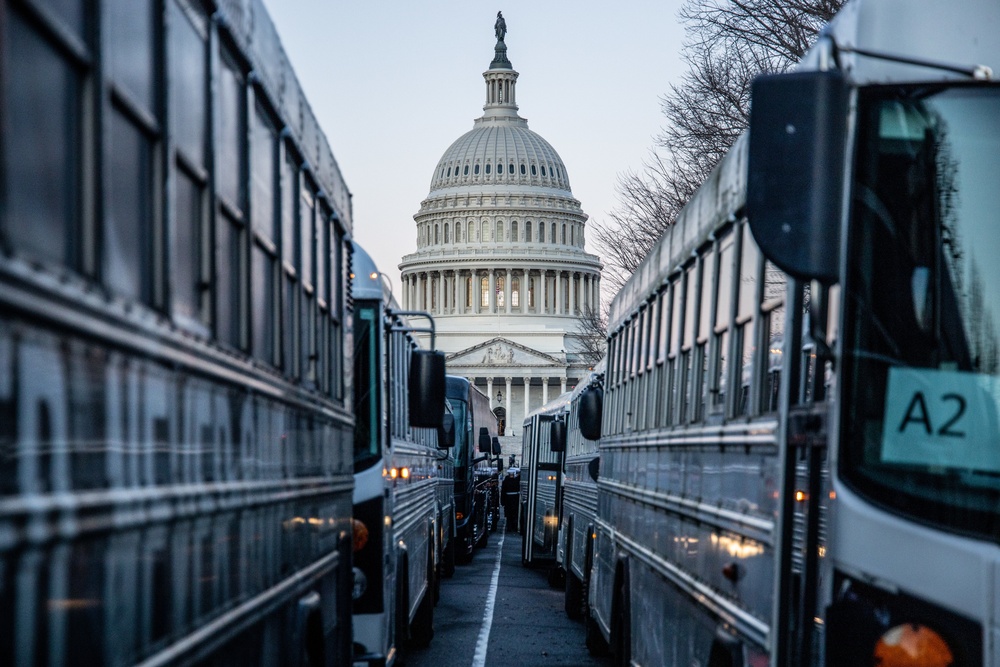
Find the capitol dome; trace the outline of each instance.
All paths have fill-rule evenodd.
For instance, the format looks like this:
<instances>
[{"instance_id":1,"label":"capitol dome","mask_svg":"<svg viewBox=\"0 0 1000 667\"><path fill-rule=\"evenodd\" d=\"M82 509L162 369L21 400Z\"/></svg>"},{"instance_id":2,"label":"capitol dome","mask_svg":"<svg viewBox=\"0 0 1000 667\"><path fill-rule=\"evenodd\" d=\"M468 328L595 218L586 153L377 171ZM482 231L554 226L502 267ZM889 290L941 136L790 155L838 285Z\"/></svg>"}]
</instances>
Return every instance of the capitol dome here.
<instances>
[{"instance_id":1,"label":"capitol dome","mask_svg":"<svg viewBox=\"0 0 1000 667\"><path fill-rule=\"evenodd\" d=\"M445 152L438 164L433 176L430 188L432 194L439 190L455 187L493 185L508 187L512 185L531 186L561 190L563 195L571 196L570 186L564 163L549 142L528 128L526 120L517 117L517 122L478 119L474 128L455 141Z\"/></svg>"},{"instance_id":2,"label":"capitol dome","mask_svg":"<svg viewBox=\"0 0 1000 667\"><path fill-rule=\"evenodd\" d=\"M518 112L516 86L518 75L508 59L503 30L498 29L493 61L483 75L487 87L483 115L444 151L431 176L429 192L415 215L417 250L401 259L403 308L431 313L434 318L437 347L445 352L448 373L467 377L499 403L495 411L500 419L519 431L524 414L546 402L573 385L595 362L581 355L581 321L600 309L600 258L585 251L585 231L588 218L572 192L566 166L552 145L533 130Z\"/></svg>"}]
</instances>

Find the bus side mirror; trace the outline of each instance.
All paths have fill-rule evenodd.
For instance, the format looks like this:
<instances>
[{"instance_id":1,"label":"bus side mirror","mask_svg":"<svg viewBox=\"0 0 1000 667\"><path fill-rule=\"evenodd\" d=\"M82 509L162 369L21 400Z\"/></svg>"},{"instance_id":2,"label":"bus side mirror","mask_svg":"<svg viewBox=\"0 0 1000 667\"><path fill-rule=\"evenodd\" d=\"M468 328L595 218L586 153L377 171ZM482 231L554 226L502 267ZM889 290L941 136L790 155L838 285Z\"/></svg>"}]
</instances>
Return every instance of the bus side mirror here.
<instances>
[{"instance_id":1,"label":"bus side mirror","mask_svg":"<svg viewBox=\"0 0 1000 667\"><path fill-rule=\"evenodd\" d=\"M487 427L480 427L478 439L478 446L479 452L487 454L491 453L492 445L492 441Z\"/></svg>"},{"instance_id":2,"label":"bus side mirror","mask_svg":"<svg viewBox=\"0 0 1000 667\"><path fill-rule=\"evenodd\" d=\"M560 420L556 420L551 423L550 430L550 451L556 453L565 452L566 446L566 425L564 421Z\"/></svg>"},{"instance_id":3,"label":"bus side mirror","mask_svg":"<svg viewBox=\"0 0 1000 667\"><path fill-rule=\"evenodd\" d=\"M438 449L447 449L453 446L455 441L455 423L454 414L447 412L443 415L441 427L438 430Z\"/></svg>"},{"instance_id":4,"label":"bus side mirror","mask_svg":"<svg viewBox=\"0 0 1000 667\"><path fill-rule=\"evenodd\" d=\"M442 419L445 412L445 357L443 351L413 350L411 354L408 383L408 396L409 422L412 427L439 428L442 424Z\"/></svg>"},{"instance_id":5,"label":"bus side mirror","mask_svg":"<svg viewBox=\"0 0 1000 667\"><path fill-rule=\"evenodd\" d=\"M838 282L848 94L848 88L842 73L835 71L815 71L758 76L752 84L747 175L746 213L752 234L763 255L784 272L803 280L815 279L826 284Z\"/></svg>"},{"instance_id":6,"label":"bus side mirror","mask_svg":"<svg viewBox=\"0 0 1000 667\"><path fill-rule=\"evenodd\" d=\"M601 432L602 422L603 390L599 387L593 386L583 391L579 399L578 418L581 435L587 440L599 440Z\"/></svg>"},{"instance_id":7,"label":"bus side mirror","mask_svg":"<svg viewBox=\"0 0 1000 667\"><path fill-rule=\"evenodd\" d=\"M494 436L491 440L491 454L498 457L501 453L501 446L498 437Z\"/></svg>"}]
</instances>

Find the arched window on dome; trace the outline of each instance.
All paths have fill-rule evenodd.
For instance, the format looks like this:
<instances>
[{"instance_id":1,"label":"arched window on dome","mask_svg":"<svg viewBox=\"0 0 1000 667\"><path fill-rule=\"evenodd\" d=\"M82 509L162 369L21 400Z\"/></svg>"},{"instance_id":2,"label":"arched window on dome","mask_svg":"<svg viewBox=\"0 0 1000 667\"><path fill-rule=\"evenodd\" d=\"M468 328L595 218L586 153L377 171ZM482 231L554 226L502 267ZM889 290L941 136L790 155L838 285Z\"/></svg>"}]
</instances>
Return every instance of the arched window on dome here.
<instances>
[{"instance_id":1,"label":"arched window on dome","mask_svg":"<svg viewBox=\"0 0 1000 667\"><path fill-rule=\"evenodd\" d=\"M563 223L561 229L561 243L566 246L566 225L567 224Z\"/></svg>"},{"instance_id":2,"label":"arched window on dome","mask_svg":"<svg viewBox=\"0 0 1000 667\"><path fill-rule=\"evenodd\" d=\"M470 220L467 227L467 233L466 242L470 243L474 242L475 238L474 226L474 222Z\"/></svg>"},{"instance_id":3,"label":"arched window on dome","mask_svg":"<svg viewBox=\"0 0 1000 667\"><path fill-rule=\"evenodd\" d=\"M488 278L484 276L480 280L481 293L481 297L480 304L481 308L489 308L489 282Z\"/></svg>"},{"instance_id":4,"label":"arched window on dome","mask_svg":"<svg viewBox=\"0 0 1000 667\"><path fill-rule=\"evenodd\" d=\"M511 162L508 167L508 173L512 175L515 173L515 165Z\"/></svg>"},{"instance_id":5,"label":"arched window on dome","mask_svg":"<svg viewBox=\"0 0 1000 667\"><path fill-rule=\"evenodd\" d=\"M546 170L545 165L541 165L541 174L544 178L546 175Z\"/></svg>"},{"instance_id":6,"label":"arched window on dome","mask_svg":"<svg viewBox=\"0 0 1000 667\"><path fill-rule=\"evenodd\" d=\"M450 179L451 173L451 169L452 168L448 167L447 172L447 177L449 177Z\"/></svg>"},{"instance_id":7,"label":"arched window on dome","mask_svg":"<svg viewBox=\"0 0 1000 667\"><path fill-rule=\"evenodd\" d=\"M510 240L513 242L517 242L519 240L518 235L518 224L516 220L511 222Z\"/></svg>"},{"instance_id":8,"label":"arched window on dome","mask_svg":"<svg viewBox=\"0 0 1000 667\"><path fill-rule=\"evenodd\" d=\"M474 165L474 175L479 175L480 171L480 165L477 163L478 164Z\"/></svg>"},{"instance_id":9,"label":"arched window on dome","mask_svg":"<svg viewBox=\"0 0 1000 667\"><path fill-rule=\"evenodd\" d=\"M482 230L480 239L483 243L490 241L490 230L488 221L482 221Z\"/></svg>"},{"instance_id":10,"label":"arched window on dome","mask_svg":"<svg viewBox=\"0 0 1000 667\"><path fill-rule=\"evenodd\" d=\"M539 223L538 228L538 241L541 243L545 241L545 227L544 223Z\"/></svg>"},{"instance_id":11,"label":"arched window on dome","mask_svg":"<svg viewBox=\"0 0 1000 667\"><path fill-rule=\"evenodd\" d=\"M487 162L485 166L485 174L488 175L491 173L491 163Z\"/></svg>"},{"instance_id":12,"label":"arched window on dome","mask_svg":"<svg viewBox=\"0 0 1000 667\"><path fill-rule=\"evenodd\" d=\"M461 242L461 224L457 221L454 226L454 239L455 243Z\"/></svg>"},{"instance_id":13,"label":"arched window on dome","mask_svg":"<svg viewBox=\"0 0 1000 667\"><path fill-rule=\"evenodd\" d=\"M557 228L556 223L552 223L550 231L550 242L553 244L557 243Z\"/></svg>"},{"instance_id":14,"label":"arched window on dome","mask_svg":"<svg viewBox=\"0 0 1000 667\"><path fill-rule=\"evenodd\" d=\"M444 225L444 235L443 239L445 244L447 244L450 242L449 233L449 229L450 225L446 222Z\"/></svg>"},{"instance_id":15,"label":"arched window on dome","mask_svg":"<svg viewBox=\"0 0 1000 667\"><path fill-rule=\"evenodd\" d=\"M530 220L525 223L525 242L530 242L532 234L532 224Z\"/></svg>"},{"instance_id":16,"label":"arched window on dome","mask_svg":"<svg viewBox=\"0 0 1000 667\"><path fill-rule=\"evenodd\" d=\"M469 173L469 166L467 165L465 165L463 171L463 175L467 176Z\"/></svg>"},{"instance_id":17,"label":"arched window on dome","mask_svg":"<svg viewBox=\"0 0 1000 667\"><path fill-rule=\"evenodd\" d=\"M534 164L532 164L530 168L532 177L537 175L536 165Z\"/></svg>"},{"instance_id":18,"label":"arched window on dome","mask_svg":"<svg viewBox=\"0 0 1000 667\"><path fill-rule=\"evenodd\" d=\"M496 302L498 311L505 307L505 279L501 276L496 276Z\"/></svg>"},{"instance_id":19,"label":"arched window on dome","mask_svg":"<svg viewBox=\"0 0 1000 667\"><path fill-rule=\"evenodd\" d=\"M511 284L511 306L514 308L520 308L520 279L516 277L512 277Z\"/></svg>"},{"instance_id":20,"label":"arched window on dome","mask_svg":"<svg viewBox=\"0 0 1000 667\"><path fill-rule=\"evenodd\" d=\"M498 221L496 224L496 231L495 240L498 242L502 242L504 239L504 225L503 221Z\"/></svg>"},{"instance_id":21,"label":"arched window on dome","mask_svg":"<svg viewBox=\"0 0 1000 667\"><path fill-rule=\"evenodd\" d=\"M439 236L440 229L438 224L434 224L434 232L433 236L435 246L436 245L440 243Z\"/></svg>"},{"instance_id":22,"label":"arched window on dome","mask_svg":"<svg viewBox=\"0 0 1000 667\"><path fill-rule=\"evenodd\" d=\"M520 166L520 172L522 176L525 175L526 175L526 166L522 163Z\"/></svg>"}]
</instances>

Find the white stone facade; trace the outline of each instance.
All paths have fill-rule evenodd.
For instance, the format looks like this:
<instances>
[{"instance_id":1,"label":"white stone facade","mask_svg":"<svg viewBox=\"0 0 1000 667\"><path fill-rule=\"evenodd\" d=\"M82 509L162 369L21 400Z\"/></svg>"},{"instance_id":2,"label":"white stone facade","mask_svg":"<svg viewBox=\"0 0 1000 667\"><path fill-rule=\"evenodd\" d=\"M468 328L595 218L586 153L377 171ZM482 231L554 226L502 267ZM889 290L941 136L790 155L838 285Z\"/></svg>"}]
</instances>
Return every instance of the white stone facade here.
<instances>
[{"instance_id":1,"label":"white stone facade","mask_svg":"<svg viewBox=\"0 0 1000 667\"><path fill-rule=\"evenodd\" d=\"M429 193L414 218L417 224L417 252L404 256L400 265L404 309L431 311L436 321L437 347L447 354L448 373L469 378L490 397L495 411L505 419L504 453L518 453L524 415L573 387L590 367L577 353L580 316L599 309L601 262L585 250L586 215L572 194L564 163L549 143L527 128L527 121L517 114L515 87L518 75L507 60L505 43L499 41L491 68L483 74L488 88L484 115L474 121L474 127L448 147L435 169Z\"/></svg>"}]
</instances>

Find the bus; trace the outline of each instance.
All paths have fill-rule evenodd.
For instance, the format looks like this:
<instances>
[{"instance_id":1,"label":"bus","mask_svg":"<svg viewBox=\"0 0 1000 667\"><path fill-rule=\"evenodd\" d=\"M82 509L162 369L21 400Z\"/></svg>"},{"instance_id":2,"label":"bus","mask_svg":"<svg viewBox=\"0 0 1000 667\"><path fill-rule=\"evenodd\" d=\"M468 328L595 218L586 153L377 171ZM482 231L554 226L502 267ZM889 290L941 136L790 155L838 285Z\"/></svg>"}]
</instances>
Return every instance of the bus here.
<instances>
[{"instance_id":1,"label":"bus","mask_svg":"<svg viewBox=\"0 0 1000 667\"><path fill-rule=\"evenodd\" d=\"M597 482L600 462L598 453L599 433L581 430L580 410L600 410L590 402L603 400L603 383L606 361L602 360L589 374L582 378L571 393L566 432L566 448L562 469L562 490L559 496L560 506L558 510L559 524L556 563L564 571L565 581L564 607L568 617L575 620L583 618L586 611L591 566L593 562L593 536L596 525L598 496Z\"/></svg>"},{"instance_id":2,"label":"bus","mask_svg":"<svg viewBox=\"0 0 1000 667\"><path fill-rule=\"evenodd\" d=\"M605 397L601 422L598 517L589 598L588 645L599 651L610 644L616 664L793 665L997 665L996 639L1000 623L991 591L1000 556L996 508L1000 499L997 404L1000 347L993 313L1000 312L996 225L990 222L1000 144L1000 89L991 78L1000 65L1000 5L985 0L951 4L858 0L847 3L794 72L760 78L753 86L750 131L738 140L611 304Z\"/></svg>"},{"instance_id":3,"label":"bus","mask_svg":"<svg viewBox=\"0 0 1000 667\"><path fill-rule=\"evenodd\" d=\"M562 481L562 468L566 441L565 426L569 411L571 392L565 392L558 397L529 413L523 422L522 455L520 470L521 505L519 514L520 530L522 537L522 562L525 566L552 565L553 576L549 583L555 583L557 578L555 562L559 524L559 503Z\"/></svg>"},{"instance_id":4,"label":"bus","mask_svg":"<svg viewBox=\"0 0 1000 667\"><path fill-rule=\"evenodd\" d=\"M454 471L455 534L453 559L461 563L471 562L475 548L487 545L490 529L491 504L488 489L484 486L489 477L489 462L492 455L492 443L498 432L498 419L490 408L489 398L466 378L448 375L446 389L447 402L454 415L455 431L455 442L452 451ZM480 439L484 435L488 438L489 450L484 452Z\"/></svg>"},{"instance_id":5,"label":"bus","mask_svg":"<svg viewBox=\"0 0 1000 667\"><path fill-rule=\"evenodd\" d=\"M442 491L453 488L454 468L443 430L445 426L445 378L443 353L418 350L415 333L429 333L432 349L434 344L434 322L428 313L400 311L373 260L357 243L353 241L353 369L354 411L357 417L354 434L353 609L354 663L384 667L395 664L408 646L426 647L434 637L433 613L438 591L438 575L446 547L444 536L451 534L454 506L452 498L442 498ZM413 364L428 358L438 363L433 377ZM429 321L426 327L417 327L420 318Z\"/></svg>"},{"instance_id":6,"label":"bus","mask_svg":"<svg viewBox=\"0 0 1000 667\"><path fill-rule=\"evenodd\" d=\"M352 218L349 192L261 1L205 3L182 0L115 0L99 3L2 0L0 7L0 520L0 663L9 665L130 664L344 665L351 657L351 452L353 413L345 382L351 359L344 344Z\"/></svg>"}]
</instances>

